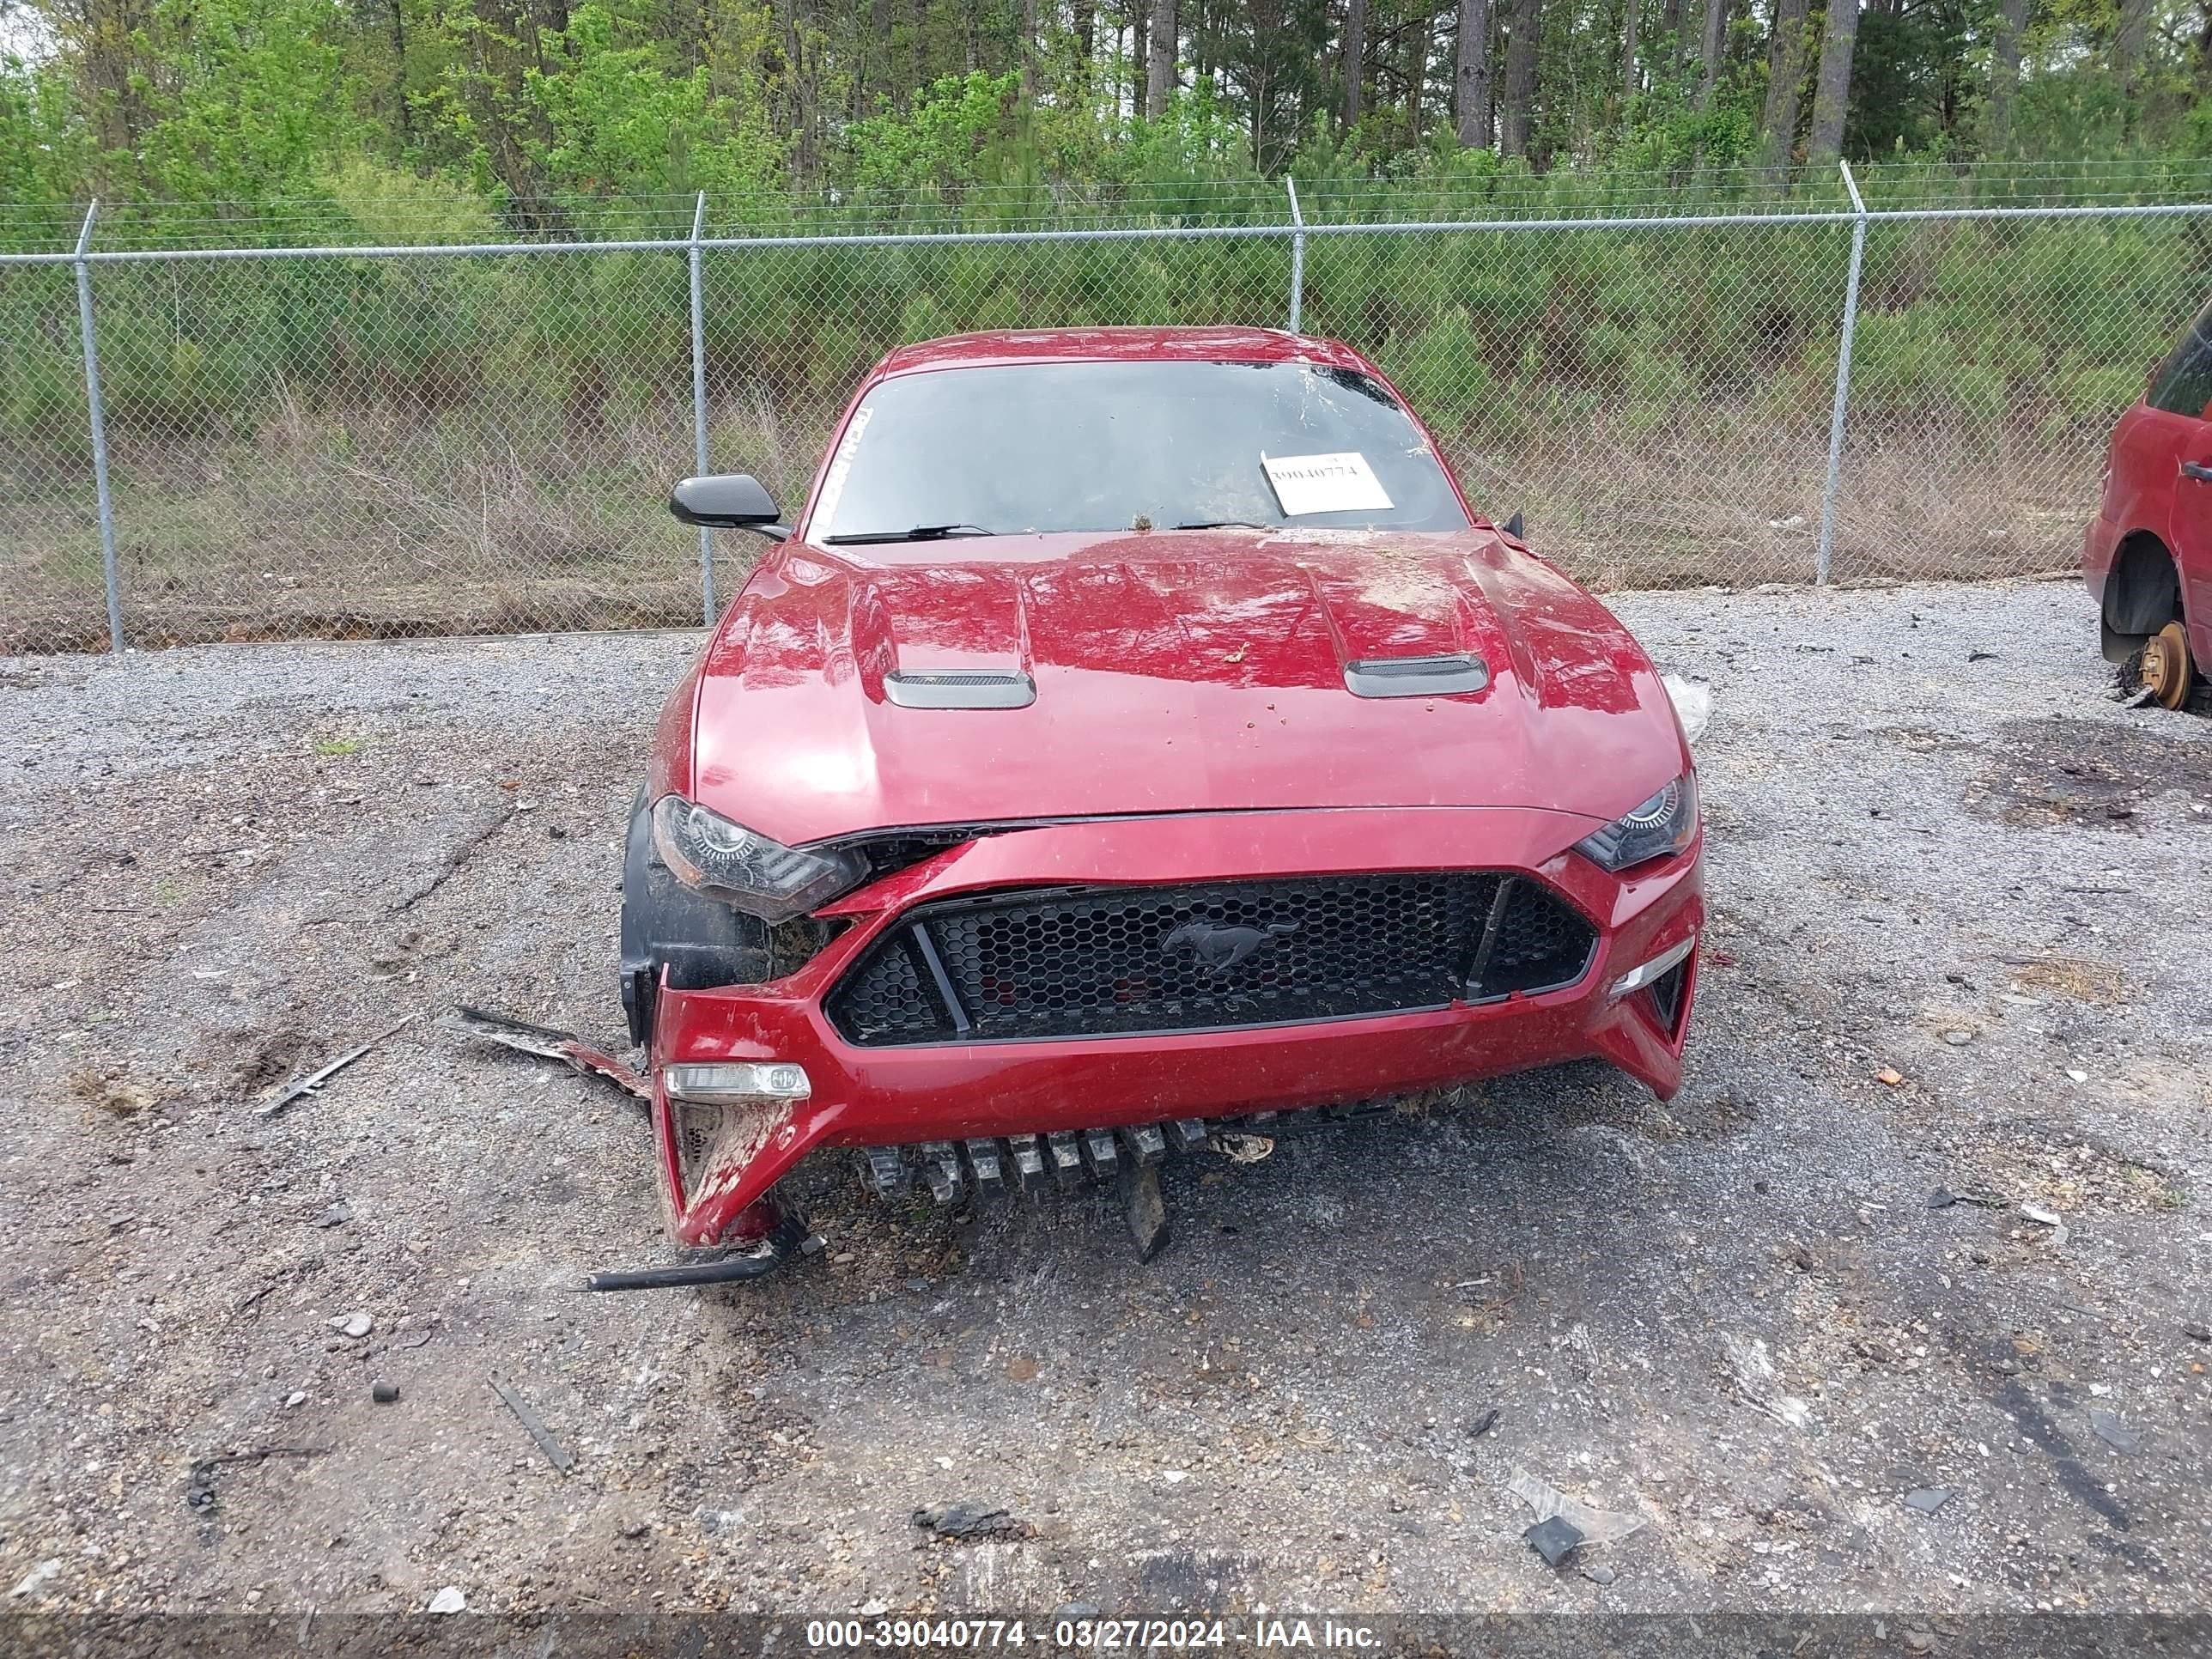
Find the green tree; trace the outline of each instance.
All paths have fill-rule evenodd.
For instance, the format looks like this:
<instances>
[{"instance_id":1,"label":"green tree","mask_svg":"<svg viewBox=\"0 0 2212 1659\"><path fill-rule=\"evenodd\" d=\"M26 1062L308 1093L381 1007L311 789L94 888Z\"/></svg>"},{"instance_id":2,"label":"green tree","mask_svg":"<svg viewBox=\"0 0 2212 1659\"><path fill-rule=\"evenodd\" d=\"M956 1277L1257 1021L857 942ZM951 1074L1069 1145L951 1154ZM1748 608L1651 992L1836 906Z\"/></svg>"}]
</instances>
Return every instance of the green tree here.
<instances>
[{"instance_id":1,"label":"green tree","mask_svg":"<svg viewBox=\"0 0 2212 1659\"><path fill-rule=\"evenodd\" d=\"M640 23L594 3L577 9L565 28L544 36L543 64L524 73L525 94L542 119L544 138L532 157L555 191L597 195L620 192L752 192L780 180L789 146L770 125L757 81L737 94L717 93L705 63L673 73L668 46L647 35Z\"/></svg>"}]
</instances>

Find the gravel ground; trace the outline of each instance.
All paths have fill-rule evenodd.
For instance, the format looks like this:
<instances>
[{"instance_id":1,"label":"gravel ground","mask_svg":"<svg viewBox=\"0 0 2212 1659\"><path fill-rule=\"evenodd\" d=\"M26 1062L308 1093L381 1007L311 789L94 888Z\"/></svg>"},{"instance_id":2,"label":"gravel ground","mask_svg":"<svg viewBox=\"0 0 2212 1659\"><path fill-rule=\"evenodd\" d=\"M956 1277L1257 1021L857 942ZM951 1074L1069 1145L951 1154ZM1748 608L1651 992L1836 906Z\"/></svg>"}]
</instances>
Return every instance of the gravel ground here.
<instances>
[{"instance_id":1,"label":"gravel ground","mask_svg":"<svg viewBox=\"0 0 2212 1659\"><path fill-rule=\"evenodd\" d=\"M465 999L620 1042L611 991L619 829L658 700L696 641L681 635L464 643L211 647L131 659L0 661L6 961L0 963L0 1577L19 1608L419 1609L451 1585L475 1608L1279 1608L2186 1610L2212 1580L2206 1522L2212 1079L2202 978L2211 957L2212 723L2117 705L2075 584L1627 596L1617 605L1662 663L1712 682L1718 711L1703 744L1714 918L1686 1090L1668 1108L1595 1066L1508 1079L1448 1108L1291 1143L1249 1167L1207 1155L1170 1168L1171 1249L1139 1267L1109 1200L1092 1194L952 1216L872 1206L839 1183L816 1206L824 1252L738 1291L578 1298L579 1272L654 1259L659 1237L641 1115L617 1092L515 1054L471 1047L430 1016ZM1641 1528L1553 1572L1524 1545L1516 1468ZM268 1088L420 1011L422 1017L282 1117L256 1116ZM1005 1535L956 1544L924 1538L913 1511L950 1501L1008 1510ZM557 1473L492 1389L503 1377L574 1461Z\"/></svg>"}]
</instances>

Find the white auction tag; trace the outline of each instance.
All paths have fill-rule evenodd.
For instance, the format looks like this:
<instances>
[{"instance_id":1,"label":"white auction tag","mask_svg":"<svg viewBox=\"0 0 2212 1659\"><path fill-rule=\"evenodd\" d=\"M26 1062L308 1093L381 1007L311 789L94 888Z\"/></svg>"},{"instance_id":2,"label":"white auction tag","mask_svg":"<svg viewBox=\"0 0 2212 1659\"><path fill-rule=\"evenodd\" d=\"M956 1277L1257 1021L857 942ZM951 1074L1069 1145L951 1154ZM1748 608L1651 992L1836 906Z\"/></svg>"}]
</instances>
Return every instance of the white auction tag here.
<instances>
[{"instance_id":1,"label":"white auction tag","mask_svg":"<svg viewBox=\"0 0 2212 1659\"><path fill-rule=\"evenodd\" d=\"M1356 452L1261 459L1284 514L1293 517L1320 513L1390 509L1392 501L1363 455Z\"/></svg>"}]
</instances>

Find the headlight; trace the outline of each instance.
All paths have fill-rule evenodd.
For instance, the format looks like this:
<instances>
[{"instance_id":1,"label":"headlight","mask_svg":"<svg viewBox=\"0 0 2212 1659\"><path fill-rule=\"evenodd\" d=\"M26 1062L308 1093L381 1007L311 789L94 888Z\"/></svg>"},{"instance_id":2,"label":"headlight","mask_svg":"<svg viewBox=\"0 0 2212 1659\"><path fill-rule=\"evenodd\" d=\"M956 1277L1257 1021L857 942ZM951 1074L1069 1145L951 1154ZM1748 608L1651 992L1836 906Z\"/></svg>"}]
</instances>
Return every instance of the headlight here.
<instances>
[{"instance_id":1,"label":"headlight","mask_svg":"<svg viewBox=\"0 0 2212 1659\"><path fill-rule=\"evenodd\" d=\"M1687 848L1696 834L1699 817L1694 772L1682 775L1626 815L1577 843L1577 850L1607 870L1616 872L1653 859L1673 855Z\"/></svg>"},{"instance_id":2,"label":"headlight","mask_svg":"<svg viewBox=\"0 0 2212 1659\"><path fill-rule=\"evenodd\" d=\"M865 872L859 860L851 854L793 849L750 830L701 805L673 794L664 797L653 810L654 845L665 864L685 886L773 923L802 915L857 884Z\"/></svg>"}]
</instances>

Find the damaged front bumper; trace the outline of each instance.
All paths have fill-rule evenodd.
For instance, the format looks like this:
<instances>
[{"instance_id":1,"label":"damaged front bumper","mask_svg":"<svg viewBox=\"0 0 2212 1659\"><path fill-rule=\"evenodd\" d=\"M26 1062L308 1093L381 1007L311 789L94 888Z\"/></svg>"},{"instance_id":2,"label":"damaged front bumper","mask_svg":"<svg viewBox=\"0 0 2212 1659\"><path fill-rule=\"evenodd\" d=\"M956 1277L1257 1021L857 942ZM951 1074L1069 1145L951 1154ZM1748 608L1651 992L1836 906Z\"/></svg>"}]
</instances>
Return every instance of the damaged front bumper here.
<instances>
[{"instance_id":1,"label":"damaged front bumper","mask_svg":"<svg viewBox=\"0 0 2212 1659\"><path fill-rule=\"evenodd\" d=\"M1701 910L1701 847L1617 877L1566 851L1591 825L1568 814L1515 809L1435 809L1211 814L1059 823L978 839L868 886L822 911L846 928L799 971L763 985L660 992L653 1032L651 1106L669 1231L680 1245L710 1246L744 1229L738 1218L815 1146L964 1146L1018 1173L1024 1154L1101 1138L1136 1163L1159 1143L1188 1140L1196 1124L1248 1112L1328 1107L1453 1085L1577 1058L1603 1058L1668 1098L1680 1088L1681 1045L1694 991ZM872 963L871 949L918 912L969 896L1426 872L1502 872L1540 886L1587 924L1594 941L1578 977L1560 988L1398 1012L1212 1029L977 1040L966 1029L912 1043L854 1041L829 1011L833 992ZM782 1080L780 1091L738 1103L684 1100L671 1085L671 1067L737 1064ZM1197 943L1232 955L1237 939Z\"/></svg>"}]
</instances>

